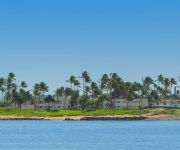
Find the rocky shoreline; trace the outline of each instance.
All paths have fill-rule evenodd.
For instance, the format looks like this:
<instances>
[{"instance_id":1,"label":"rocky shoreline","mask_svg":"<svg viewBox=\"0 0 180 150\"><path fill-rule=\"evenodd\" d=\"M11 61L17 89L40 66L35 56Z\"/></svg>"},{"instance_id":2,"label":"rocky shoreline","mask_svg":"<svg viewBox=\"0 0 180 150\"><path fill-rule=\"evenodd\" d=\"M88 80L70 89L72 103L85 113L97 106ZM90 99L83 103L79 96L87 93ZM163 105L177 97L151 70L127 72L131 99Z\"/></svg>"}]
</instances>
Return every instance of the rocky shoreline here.
<instances>
[{"instance_id":1,"label":"rocky shoreline","mask_svg":"<svg viewBox=\"0 0 180 150\"><path fill-rule=\"evenodd\" d=\"M118 121L129 121L146 120L180 120L180 115L163 115L145 116L135 116L127 115L125 116L71 116L53 117L33 117L15 116L0 116L0 120L54 120L71 121L103 121L115 120Z\"/></svg>"},{"instance_id":2,"label":"rocky shoreline","mask_svg":"<svg viewBox=\"0 0 180 150\"><path fill-rule=\"evenodd\" d=\"M138 117L84 117L80 120L91 120L89 121L96 120L100 120L104 121L109 120L116 120L119 121L117 120L121 121L119 120L124 121L130 121L141 120L145 120L149 118L140 116Z\"/></svg>"}]
</instances>

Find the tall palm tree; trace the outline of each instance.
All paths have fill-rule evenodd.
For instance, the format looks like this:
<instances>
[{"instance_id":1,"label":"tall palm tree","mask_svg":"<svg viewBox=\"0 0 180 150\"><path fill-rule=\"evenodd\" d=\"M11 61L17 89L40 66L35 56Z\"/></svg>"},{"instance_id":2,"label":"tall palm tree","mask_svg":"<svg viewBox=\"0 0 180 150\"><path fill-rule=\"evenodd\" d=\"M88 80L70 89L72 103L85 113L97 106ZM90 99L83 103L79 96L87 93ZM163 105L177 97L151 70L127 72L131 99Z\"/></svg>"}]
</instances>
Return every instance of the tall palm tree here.
<instances>
[{"instance_id":1,"label":"tall palm tree","mask_svg":"<svg viewBox=\"0 0 180 150\"><path fill-rule=\"evenodd\" d=\"M64 87L60 87L56 89L55 94L57 98L57 100L59 103L63 101L60 101L60 99L59 99L60 97L63 98L64 95L65 95L65 88ZM62 104L65 105L65 104ZM65 100L64 100L65 101ZM65 102L64 103L65 103Z\"/></svg>"},{"instance_id":2,"label":"tall palm tree","mask_svg":"<svg viewBox=\"0 0 180 150\"><path fill-rule=\"evenodd\" d=\"M164 81L164 98L167 98L168 93L170 93L170 89L169 89L171 85L171 82L169 78L165 78Z\"/></svg>"},{"instance_id":3,"label":"tall palm tree","mask_svg":"<svg viewBox=\"0 0 180 150\"><path fill-rule=\"evenodd\" d=\"M90 86L86 86L85 89L85 93L84 94L88 96L89 95L91 95L91 87Z\"/></svg>"},{"instance_id":4,"label":"tall palm tree","mask_svg":"<svg viewBox=\"0 0 180 150\"><path fill-rule=\"evenodd\" d=\"M65 96L64 103L64 109L66 109L66 105L67 97L71 95L72 91L71 88L66 88L64 92Z\"/></svg>"},{"instance_id":5,"label":"tall palm tree","mask_svg":"<svg viewBox=\"0 0 180 150\"><path fill-rule=\"evenodd\" d=\"M49 110L49 103L53 102L54 104L55 102L55 101L52 95L49 95L44 99L45 103L48 103L48 105L47 109Z\"/></svg>"},{"instance_id":6,"label":"tall palm tree","mask_svg":"<svg viewBox=\"0 0 180 150\"><path fill-rule=\"evenodd\" d=\"M4 95L5 89L4 85L5 87L5 79L1 77L0 80L0 91L2 94L2 100L4 100Z\"/></svg>"},{"instance_id":7,"label":"tall palm tree","mask_svg":"<svg viewBox=\"0 0 180 150\"><path fill-rule=\"evenodd\" d=\"M11 73L8 74L8 78L6 79L13 81L11 80L15 80L15 74L11 72Z\"/></svg>"},{"instance_id":8,"label":"tall palm tree","mask_svg":"<svg viewBox=\"0 0 180 150\"><path fill-rule=\"evenodd\" d=\"M22 81L21 84L21 88L25 89L26 88L28 87L27 83L24 81Z\"/></svg>"},{"instance_id":9,"label":"tall palm tree","mask_svg":"<svg viewBox=\"0 0 180 150\"><path fill-rule=\"evenodd\" d=\"M100 86L101 90L108 92L108 85L110 80L108 75L107 74L103 74L103 75L100 80Z\"/></svg>"},{"instance_id":10,"label":"tall palm tree","mask_svg":"<svg viewBox=\"0 0 180 150\"><path fill-rule=\"evenodd\" d=\"M43 82L39 82L41 83L39 84L42 97L44 100L45 93L49 91L49 88L47 84Z\"/></svg>"},{"instance_id":11,"label":"tall palm tree","mask_svg":"<svg viewBox=\"0 0 180 150\"><path fill-rule=\"evenodd\" d=\"M77 90L74 91L73 92L72 90L70 103L71 107L69 108L74 109L74 106L77 105L78 102L77 101L79 98L79 91Z\"/></svg>"},{"instance_id":12,"label":"tall palm tree","mask_svg":"<svg viewBox=\"0 0 180 150\"><path fill-rule=\"evenodd\" d=\"M62 97L65 91L65 88L63 87L59 87L61 88L56 89L55 94L57 97L58 100L60 96L61 97Z\"/></svg>"},{"instance_id":13,"label":"tall palm tree","mask_svg":"<svg viewBox=\"0 0 180 150\"><path fill-rule=\"evenodd\" d=\"M15 107L17 102L13 99L15 98L13 97L15 92L17 91L17 87L19 87L14 83L12 83L11 86L11 95L10 93L11 97L11 101L10 101L12 105L13 101L15 103Z\"/></svg>"},{"instance_id":14,"label":"tall palm tree","mask_svg":"<svg viewBox=\"0 0 180 150\"><path fill-rule=\"evenodd\" d=\"M139 108L143 107L142 106L143 93L142 89L143 87L140 83L136 82L134 82L133 85L134 92L137 92L137 94L135 94L136 96L139 100Z\"/></svg>"},{"instance_id":15,"label":"tall palm tree","mask_svg":"<svg viewBox=\"0 0 180 150\"><path fill-rule=\"evenodd\" d=\"M171 78L170 81L171 91L170 89L171 93L171 98L172 96L172 90L173 86L177 85L177 82L175 78ZM174 94L175 94L175 93L174 92Z\"/></svg>"},{"instance_id":16,"label":"tall palm tree","mask_svg":"<svg viewBox=\"0 0 180 150\"><path fill-rule=\"evenodd\" d=\"M29 91L23 90L25 89L20 89L18 93L17 91L15 98L18 105L18 108L21 109L22 104L28 100L29 100L33 97L32 96Z\"/></svg>"},{"instance_id":17,"label":"tall palm tree","mask_svg":"<svg viewBox=\"0 0 180 150\"><path fill-rule=\"evenodd\" d=\"M124 90L124 82L120 76L116 73L112 73L110 74L110 78L108 84L107 88L108 86L108 90L110 97L109 95L110 101L110 108L114 108L112 107L114 106L113 99L118 98L120 98L124 93L123 94Z\"/></svg>"},{"instance_id":18,"label":"tall palm tree","mask_svg":"<svg viewBox=\"0 0 180 150\"><path fill-rule=\"evenodd\" d=\"M77 91L80 87L80 83L79 80L75 80L74 83L74 91L76 86L77 87Z\"/></svg>"},{"instance_id":19,"label":"tall palm tree","mask_svg":"<svg viewBox=\"0 0 180 150\"><path fill-rule=\"evenodd\" d=\"M101 94L101 91L98 86L97 83L93 82L91 84L92 97L96 97Z\"/></svg>"},{"instance_id":20,"label":"tall palm tree","mask_svg":"<svg viewBox=\"0 0 180 150\"><path fill-rule=\"evenodd\" d=\"M11 101L12 99L12 92L15 87L15 83L13 82L17 79L15 79L15 74L11 72L11 73L8 74L8 76L5 81L5 89L6 101Z\"/></svg>"},{"instance_id":21,"label":"tall palm tree","mask_svg":"<svg viewBox=\"0 0 180 150\"><path fill-rule=\"evenodd\" d=\"M89 84L91 81L91 79L89 73L87 71L83 71L85 72L82 72L82 76L81 77L83 80L83 93L85 93L85 90L88 82Z\"/></svg>"},{"instance_id":22,"label":"tall palm tree","mask_svg":"<svg viewBox=\"0 0 180 150\"><path fill-rule=\"evenodd\" d=\"M36 105L38 105L37 100L37 98L39 98L41 94L41 91L40 86L37 82L33 87L34 103L34 109L36 110L38 106Z\"/></svg>"},{"instance_id":23,"label":"tall palm tree","mask_svg":"<svg viewBox=\"0 0 180 150\"><path fill-rule=\"evenodd\" d=\"M152 78L148 76L144 78L146 79L143 80L143 86L146 97L146 98L150 98L149 97L151 90L151 85L154 85L154 82Z\"/></svg>"},{"instance_id":24,"label":"tall palm tree","mask_svg":"<svg viewBox=\"0 0 180 150\"><path fill-rule=\"evenodd\" d=\"M158 83L159 81L158 85L158 87L160 83L163 85L165 77L164 79L163 75L159 75L158 78Z\"/></svg>"},{"instance_id":25,"label":"tall palm tree","mask_svg":"<svg viewBox=\"0 0 180 150\"><path fill-rule=\"evenodd\" d=\"M135 98L135 91L134 86L131 82L127 82L124 84L125 92L125 97L127 101L127 109L129 109L129 102Z\"/></svg>"},{"instance_id":26,"label":"tall palm tree","mask_svg":"<svg viewBox=\"0 0 180 150\"><path fill-rule=\"evenodd\" d=\"M70 76L69 80L66 81L69 82L71 85L71 90L73 90L73 86L76 80L76 77L72 75L73 76Z\"/></svg>"}]
</instances>

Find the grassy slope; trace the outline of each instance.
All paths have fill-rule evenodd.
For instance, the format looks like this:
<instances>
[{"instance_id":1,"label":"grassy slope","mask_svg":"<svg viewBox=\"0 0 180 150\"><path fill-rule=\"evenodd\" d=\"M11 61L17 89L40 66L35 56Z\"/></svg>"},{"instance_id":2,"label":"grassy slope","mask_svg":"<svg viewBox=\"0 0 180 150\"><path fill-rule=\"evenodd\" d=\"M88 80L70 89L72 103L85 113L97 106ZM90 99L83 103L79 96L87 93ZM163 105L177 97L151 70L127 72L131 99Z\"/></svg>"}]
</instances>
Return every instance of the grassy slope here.
<instances>
[{"instance_id":1,"label":"grassy slope","mask_svg":"<svg viewBox=\"0 0 180 150\"><path fill-rule=\"evenodd\" d=\"M79 115L86 116L100 116L113 115L111 116L118 115L136 115L149 114L151 113L152 115L167 114L180 114L180 110L176 109L167 110L163 109L151 109L133 110L126 110L120 109L116 110L104 109L98 109L93 111L83 112L80 110L70 110L52 111L41 111L27 110L25 109L21 110L4 108L0 108L0 116L12 115L29 117L33 116L46 117L52 117L69 116L81 116Z\"/></svg>"}]
</instances>

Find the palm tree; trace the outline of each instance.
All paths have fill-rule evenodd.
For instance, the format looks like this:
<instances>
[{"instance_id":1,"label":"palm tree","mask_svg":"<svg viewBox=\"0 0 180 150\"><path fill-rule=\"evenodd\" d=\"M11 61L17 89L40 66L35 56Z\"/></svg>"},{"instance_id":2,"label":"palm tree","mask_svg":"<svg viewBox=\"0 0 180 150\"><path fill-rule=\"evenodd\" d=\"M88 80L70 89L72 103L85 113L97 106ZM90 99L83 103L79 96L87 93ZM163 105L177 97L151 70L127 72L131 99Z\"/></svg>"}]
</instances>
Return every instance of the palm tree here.
<instances>
[{"instance_id":1,"label":"palm tree","mask_svg":"<svg viewBox=\"0 0 180 150\"><path fill-rule=\"evenodd\" d=\"M59 98L61 97L62 99L65 92L65 88L64 87L60 87L56 89L55 94L57 98L57 100L58 102L63 102L61 101L60 100Z\"/></svg>"},{"instance_id":2,"label":"palm tree","mask_svg":"<svg viewBox=\"0 0 180 150\"><path fill-rule=\"evenodd\" d=\"M152 90L150 94L150 97L154 100L155 100L156 103L158 103L159 98L158 91L156 90Z\"/></svg>"},{"instance_id":3,"label":"palm tree","mask_svg":"<svg viewBox=\"0 0 180 150\"><path fill-rule=\"evenodd\" d=\"M89 74L87 71L84 71L82 74L81 78L83 79L83 93L85 93L85 90L88 82L89 84L91 81Z\"/></svg>"},{"instance_id":4,"label":"palm tree","mask_svg":"<svg viewBox=\"0 0 180 150\"><path fill-rule=\"evenodd\" d=\"M80 89L80 84L79 80L75 80L74 83L74 91L76 86L77 87L77 91L79 87Z\"/></svg>"},{"instance_id":5,"label":"palm tree","mask_svg":"<svg viewBox=\"0 0 180 150\"><path fill-rule=\"evenodd\" d=\"M12 105L13 101L15 103L15 107L16 107L17 101L16 102L13 96L15 92L16 94L17 88L18 86L14 83L12 83L11 86L11 95L10 93L11 97L11 101L10 101Z\"/></svg>"},{"instance_id":6,"label":"palm tree","mask_svg":"<svg viewBox=\"0 0 180 150\"><path fill-rule=\"evenodd\" d=\"M48 103L48 110L49 108L49 103L54 102L55 102L55 101L52 95L49 95L44 99L45 103Z\"/></svg>"},{"instance_id":7,"label":"palm tree","mask_svg":"<svg viewBox=\"0 0 180 150\"><path fill-rule=\"evenodd\" d=\"M45 93L49 91L49 88L47 84L43 82L39 82L41 83L39 84L42 97L44 100Z\"/></svg>"},{"instance_id":8,"label":"palm tree","mask_svg":"<svg viewBox=\"0 0 180 150\"><path fill-rule=\"evenodd\" d=\"M62 97L65 91L64 92L65 88L63 87L59 87L61 88L56 89L55 94L57 97L58 100L60 96L61 97Z\"/></svg>"},{"instance_id":9,"label":"palm tree","mask_svg":"<svg viewBox=\"0 0 180 150\"><path fill-rule=\"evenodd\" d=\"M23 88L23 89L28 87L27 83L24 81L22 81L21 84L21 88Z\"/></svg>"},{"instance_id":10,"label":"palm tree","mask_svg":"<svg viewBox=\"0 0 180 150\"><path fill-rule=\"evenodd\" d=\"M135 91L133 83L129 82L127 82L124 84L125 92L125 97L127 101L127 109L129 109L129 102L133 100L134 99L136 94L135 95Z\"/></svg>"},{"instance_id":11,"label":"palm tree","mask_svg":"<svg viewBox=\"0 0 180 150\"><path fill-rule=\"evenodd\" d=\"M163 91L162 85L164 85L164 79L165 79L162 74L160 75L158 75L157 79L158 85L156 86L155 84L155 87L159 96L159 98L162 97L164 92Z\"/></svg>"},{"instance_id":12,"label":"palm tree","mask_svg":"<svg viewBox=\"0 0 180 150\"><path fill-rule=\"evenodd\" d=\"M73 84L75 83L76 79L76 77L72 75L69 79L69 80L66 81L69 82L71 85L71 89L73 89Z\"/></svg>"},{"instance_id":13,"label":"palm tree","mask_svg":"<svg viewBox=\"0 0 180 150\"><path fill-rule=\"evenodd\" d=\"M18 108L21 109L22 104L26 101L32 98L32 96L29 91L23 90L25 89L20 89L18 93L16 91L15 98L18 105Z\"/></svg>"},{"instance_id":14,"label":"palm tree","mask_svg":"<svg viewBox=\"0 0 180 150\"><path fill-rule=\"evenodd\" d=\"M12 92L15 87L15 83L13 82L17 79L15 79L15 74L11 72L10 74L9 72L7 79L5 81L5 89L6 101L10 100L9 101L12 99Z\"/></svg>"},{"instance_id":15,"label":"palm tree","mask_svg":"<svg viewBox=\"0 0 180 150\"><path fill-rule=\"evenodd\" d=\"M139 83L138 82L134 82L133 85L134 92L137 92L136 96L139 100L139 108L143 107L142 106L143 92L143 85L142 85Z\"/></svg>"},{"instance_id":16,"label":"palm tree","mask_svg":"<svg viewBox=\"0 0 180 150\"><path fill-rule=\"evenodd\" d=\"M15 80L15 74L11 72L11 73L8 74L8 78L7 79L11 81Z\"/></svg>"},{"instance_id":17,"label":"palm tree","mask_svg":"<svg viewBox=\"0 0 180 150\"><path fill-rule=\"evenodd\" d=\"M149 86L153 84L154 82L152 78L148 76L146 78L145 76L144 83L145 84Z\"/></svg>"},{"instance_id":18,"label":"palm tree","mask_svg":"<svg viewBox=\"0 0 180 150\"><path fill-rule=\"evenodd\" d=\"M79 91L77 90L73 91L72 90L71 97L71 102L70 100L71 109L74 108L75 105L77 105L77 101L79 97Z\"/></svg>"},{"instance_id":19,"label":"palm tree","mask_svg":"<svg viewBox=\"0 0 180 150\"><path fill-rule=\"evenodd\" d=\"M2 100L4 100L4 95L5 89L4 85L5 87L5 79L1 77L0 80L0 91L2 94Z\"/></svg>"},{"instance_id":20,"label":"palm tree","mask_svg":"<svg viewBox=\"0 0 180 150\"><path fill-rule=\"evenodd\" d=\"M149 76L145 77L145 79L143 81L143 86L146 97L149 98L149 97L151 90L151 85L155 84L154 83L153 79L150 77Z\"/></svg>"},{"instance_id":21,"label":"palm tree","mask_svg":"<svg viewBox=\"0 0 180 150\"><path fill-rule=\"evenodd\" d=\"M71 95L72 91L71 88L66 88L64 92L65 96L64 103L64 109L66 109L66 105L67 97Z\"/></svg>"},{"instance_id":22,"label":"palm tree","mask_svg":"<svg viewBox=\"0 0 180 150\"><path fill-rule=\"evenodd\" d=\"M107 103L109 99L109 95L107 94L100 94L102 95L98 96L98 101L100 108L103 108L103 104L105 101L106 103L105 102L106 105L107 108Z\"/></svg>"},{"instance_id":23,"label":"palm tree","mask_svg":"<svg viewBox=\"0 0 180 150\"><path fill-rule=\"evenodd\" d=\"M36 108L34 108L36 111L37 107L36 104L37 106L37 97L40 97L41 93L40 85L37 83L33 86L33 93L35 98L34 101L34 105L35 103L34 107Z\"/></svg>"},{"instance_id":24,"label":"palm tree","mask_svg":"<svg viewBox=\"0 0 180 150\"><path fill-rule=\"evenodd\" d=\"M86 86L85 89L85 93L84 94L88 96L89 95L91 95L91 87L90 86Z\"/></svg>"},{"instance_id":25,"label":"palm tree","mask_svg":"<svg viewBox=\"0 0 180 150\"><path fill-rule=\"evenodd\" d=\"M121 98L119 97L123 96L124 92L124 82L120 76L116 73L112 73L111 72L110 77L107 88L110 96L109 95L110 101L110 108L113 108L113 99L117 98Z\"/></svg>"},{"instance_id":26,"label":"palm tree","mask_svg":"<svg viewBox=\"0 0 180 150\"><path fill-rule=\"evenodd\" d=\"M159 75L158 78L158 83L159 81L158 85L159 87L159 83L163 84L164 80L164 79L163 75Z\"/></svg>"},{"instance_id":27,"label":"palm tree","mask_svg":"<svg viewBox=\"0 0 180 150\"><path fill-rule=\"evenodd\" d=\"M91 84L92 97L96 97L101 94L101 91L98 86L97 83L93 82Z\"/></svg>"},{"instance_id":28,"label":"palm tree","mask_svg":"<svg viewBox=\"0 0 180 150\"><path fill-rule=\"evenodd\" d=\"M105 74L101 77L100 82L100 86L101 90L103 90L107 92L108 92L108 85L110 80L108 75L106 74Z\"/></svg>"},{"instance_id":29,"label":"palm tree","mask_svg":"<svg viewBox=\"0 0 180 150\"><path fill-rule=\"evenodd\" d=\"M171 82L169 78L165 78L164 81L164 98L167 98L168 93L170 93L170 89L169 89L171 85Z\"/></svg>"},{"instance_id":30,"label":"palm tree","mask_svg":"<svg viewBox=\"0 0 180 150\"><path fill-rule=\"evenodd\" d=\"M171 78L170 80L171 92L171 98L172 96L172 91L173 85L177 85L177 82L175 78Z\"/></svg>"}]
</instances>

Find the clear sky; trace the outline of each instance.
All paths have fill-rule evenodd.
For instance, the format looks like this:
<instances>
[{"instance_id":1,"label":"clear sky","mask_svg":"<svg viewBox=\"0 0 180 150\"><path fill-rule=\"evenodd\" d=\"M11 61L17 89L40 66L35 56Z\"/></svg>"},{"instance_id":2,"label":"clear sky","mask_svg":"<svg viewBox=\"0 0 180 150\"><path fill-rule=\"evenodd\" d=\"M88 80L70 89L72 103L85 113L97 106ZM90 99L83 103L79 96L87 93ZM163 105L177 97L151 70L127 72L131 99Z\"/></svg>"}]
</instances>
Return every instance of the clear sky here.
<instances>
[{"instance_id":1,"label":"clear sky","mask_svg":"<svg viewBox=\"0 0 180 150\"><path fill-rule=\"evenodd\" d=\"M62 85L66 85L65 81L72 74L79 76L83 70L88 70L95 81L104 73L117 72L126 80L135 80L139 81L144 75L150 75L154 77L160 74L176 77L180 75L180 0L5 0L0 2L0 74L4 76L13 71L17 77L17 81L24 80L31 86L36 82L40 81L44 81L48 83L52 89Z\"/></svg>"}]
</instances>

